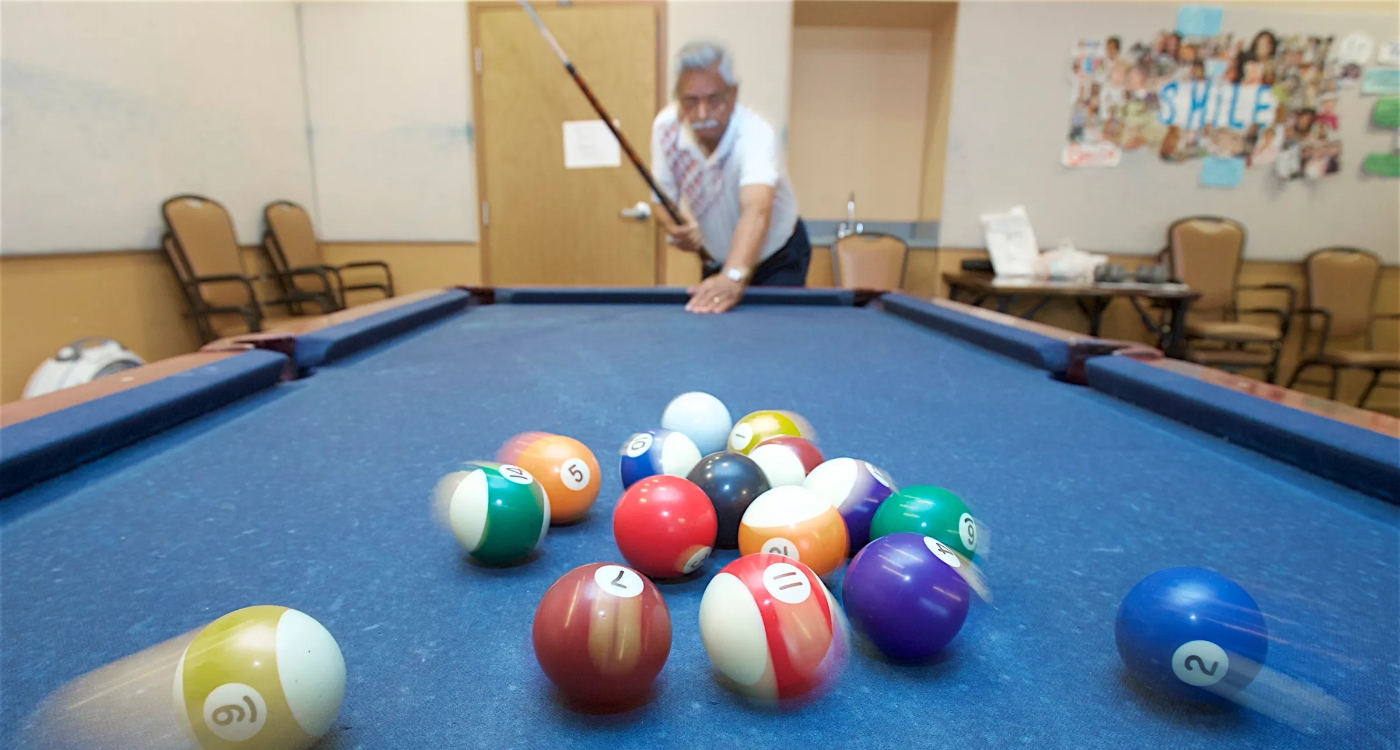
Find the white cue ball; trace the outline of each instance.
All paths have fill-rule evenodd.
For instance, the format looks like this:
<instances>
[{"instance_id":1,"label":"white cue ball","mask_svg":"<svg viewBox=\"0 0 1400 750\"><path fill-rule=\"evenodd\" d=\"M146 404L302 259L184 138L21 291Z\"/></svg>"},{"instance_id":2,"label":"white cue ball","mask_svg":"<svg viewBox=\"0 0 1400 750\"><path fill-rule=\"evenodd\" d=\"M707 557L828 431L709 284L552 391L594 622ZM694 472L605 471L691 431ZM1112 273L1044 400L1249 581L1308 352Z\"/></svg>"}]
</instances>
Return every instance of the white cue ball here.
<instances>
[{"instance_id":1,"label":"white cue ball","mask_svg":"<svg viewBox=\"0 0 1400 750\"><path fill-rule=\"evenodd\" d=\"M731 414L725 405L713 395L702 392L689 392L676 397L664 409L660 427L684 434L693 441L703 456L725 451L733 424Z\"/></svg>"}]
</instances>

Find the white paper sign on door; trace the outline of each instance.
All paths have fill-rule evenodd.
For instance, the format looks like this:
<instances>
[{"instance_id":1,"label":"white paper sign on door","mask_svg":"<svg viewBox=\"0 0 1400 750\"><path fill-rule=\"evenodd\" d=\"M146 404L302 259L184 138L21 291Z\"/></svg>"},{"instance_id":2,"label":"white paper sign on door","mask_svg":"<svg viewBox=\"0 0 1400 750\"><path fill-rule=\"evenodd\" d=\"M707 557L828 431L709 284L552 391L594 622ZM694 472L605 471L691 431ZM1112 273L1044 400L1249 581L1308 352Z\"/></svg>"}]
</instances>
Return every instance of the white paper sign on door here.
<instances>
[{"instance_id":1,"label":"white paper sign on door","mask_svg":"<svg viewBox=\"0 0 1400 750\"><path fill-rule=\"evenodd\" d=\"M564 160L566 169L606 168L617 167L621 165L621 153L619 143L601 119L587 121L567 121L563 123Z\"/></svg>"}]
</instances>

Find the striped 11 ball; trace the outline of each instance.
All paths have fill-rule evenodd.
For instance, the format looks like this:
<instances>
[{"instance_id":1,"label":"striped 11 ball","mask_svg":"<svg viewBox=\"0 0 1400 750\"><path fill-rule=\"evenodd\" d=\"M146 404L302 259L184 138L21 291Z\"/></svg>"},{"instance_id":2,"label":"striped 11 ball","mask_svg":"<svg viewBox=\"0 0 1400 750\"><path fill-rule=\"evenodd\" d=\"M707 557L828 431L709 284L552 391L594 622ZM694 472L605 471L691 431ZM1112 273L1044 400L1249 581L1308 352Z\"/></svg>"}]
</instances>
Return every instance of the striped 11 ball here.
<instances>
[{"instance_id":1,"label":"striped 11 ball","mask_svg":"<svg viewBox=\"0 0 1400 750\"><path fill-rule=\"evenodd\" d=\"M702 642L722 684L739 694L764 701L782 701L807 694L833 677L846 650L846 630L841 610L816 574L800 562L778 555L750 553L726 565L709 583L700 602L699 623Z\"/></svg>"},{"instance_id":2,"label":"striped 11 ball","mask_svg":"<svg viewBox=\"0 0 1400 750\"><path fill-rule=\"evenodd\" d=\"M435 504L447 520L454 535L465 550L475 559L488 564L509 564L525 558L536 548L544 536L550 521L549 499L543 487L528 471L514 465L481 462L472 465L466 470L451 473L441 479L434 491Z\"/></svg>"},{"instance_id":3,"label":"striped 11 ball","mask_svg":"<svg viewBox=\"0 0 1400 750\"><path fill-rule=\"evenodd\" d=\"M194 637L177 664L174 683L175 708L179 722L198 747L208 750L255 748L262 750L299 750L310 746L328 731L338 716L347 683L344 658L333 636L316 620L298 611L278 606L254 606L232 612L210 623Z\"/></svg>"}]
</instances>

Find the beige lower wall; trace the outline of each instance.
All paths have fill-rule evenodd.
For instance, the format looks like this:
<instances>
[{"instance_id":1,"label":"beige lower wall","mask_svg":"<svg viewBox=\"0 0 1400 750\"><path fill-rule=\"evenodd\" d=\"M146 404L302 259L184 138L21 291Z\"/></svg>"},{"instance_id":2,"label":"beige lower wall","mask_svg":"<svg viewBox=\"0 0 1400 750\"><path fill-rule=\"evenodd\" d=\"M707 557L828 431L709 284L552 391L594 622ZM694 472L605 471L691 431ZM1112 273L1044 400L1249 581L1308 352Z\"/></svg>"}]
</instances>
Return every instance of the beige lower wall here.
<instances>
[{"instance_id":1,"label":"beige lower wall","mask_svg":"<svg viewBox=\"0 0 1400 750\"><path fill-rule=\"evenodd\" d=\"M0 257L0 402L18 399L32 371L61 346L83 337L100 336L115 339L149 362L198 349L200 342L178 286L163 255L153 250L83 254ZM336 265L359 260L383 260L391 266L398 294L460 284L480 284L480 256L476 245L461 243L424 243L406 244L334 243L323 246L327 262ZM244 248L244 260L251 273L266 270L265 258L259 248ZM354 304L377 298L366 293L349 301Z\"/></svg>"}]
</instances>

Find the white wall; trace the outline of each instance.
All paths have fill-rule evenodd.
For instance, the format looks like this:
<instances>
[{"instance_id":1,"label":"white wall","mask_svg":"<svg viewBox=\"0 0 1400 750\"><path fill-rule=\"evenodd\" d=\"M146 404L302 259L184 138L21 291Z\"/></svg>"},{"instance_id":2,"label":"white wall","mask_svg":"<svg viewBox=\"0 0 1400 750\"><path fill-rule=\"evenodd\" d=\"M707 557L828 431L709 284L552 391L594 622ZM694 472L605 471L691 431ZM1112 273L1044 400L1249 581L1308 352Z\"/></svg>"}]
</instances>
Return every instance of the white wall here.
<instances>
[{"instance_id":1,"label":"white wall","mask_svg":"<svg viewBox=\"0 0 1400 750\"><path fill-rule=\"evenodd\" d=\"M310 143L315 170L319 210L318 234L325 240L476 241L478 237L474 155L471 135L467 11L465 2L327 2L300 5L311 126Z\"/></svg>"},{"instance_id":2,"label":"white wall","mask_svg":"<svg viewBox=\"0 0 1400 750\"><path fill-rule=\"evenodd\" d=\"M1198 187L1200 161L1165 164L1149 148L1126 153L1118 168L1072 170L1061 166L1058 159L1066 140L1070 114L1069 49L1078 39L1121 35L1125 45L1174 26L1177 4L964 2L959 9L953 93L941 233L943 245L984 247L979 214L1025 204L1042 247L1070 237L1083 250L1144 254L1161 248L1166 227L1173 218L1197 213L1227 215L1243 222L1250 232L1248 258L1296 261L1317 247L1335 244L1355 245L1375 251L1392 264L1400 261L1400 181L1363 176L1358 169L1367 152L1390 150L1394 135L1367 127L1375 97L1360 97L1353 88L1338 100L1343 150L1342 173L1315 181L1279 182L1268 170L1247 170L1243 183L1232 190ZM1240 35L1268 28L1280 33L1345 34L1362 29L1380 41L1397 35L1397 16L1283 11L1235 6L1226 9L1222 30Z\"/></svg>"},{"instance_id":3,"label":"white wall","mask_svg":"<svg viewBox=\"0 0 1400 750\"><path fill-rule=\"evenodd\" d=\"M341 241L475 241L478 237L478 202L471 130L468 10L465 2L5 3L0 55L4 95L0 177L4 190L0 253L62 252L157 248L163 228L158 205L173 193L201 192L227 205L242 243L255 244L262 230L261 208L271 200L290 199L308 207L322 239ZM734 51L741 80L741 101L764 116L786 140L791 64L792 0L667 0L666 58L691 39L719 39Z\"/></svg>"},{"instance_id":4,"label":"white wall","mask_svg":"<svg viewBox=\"0 0 1400 750\"><path fill-rule=\"evenodd\" d=\"M289 3L6 3L0 40L0 86L3 90L0 172L5 191L0 208L0 253L66 252L158 247L163 227L158 206L177 193L202 192L224 203L233 216L240 241L252 244L260 239L262 206L278 198L310 203L312 196L295 7Z\"/></svg>"}]
</instances>

